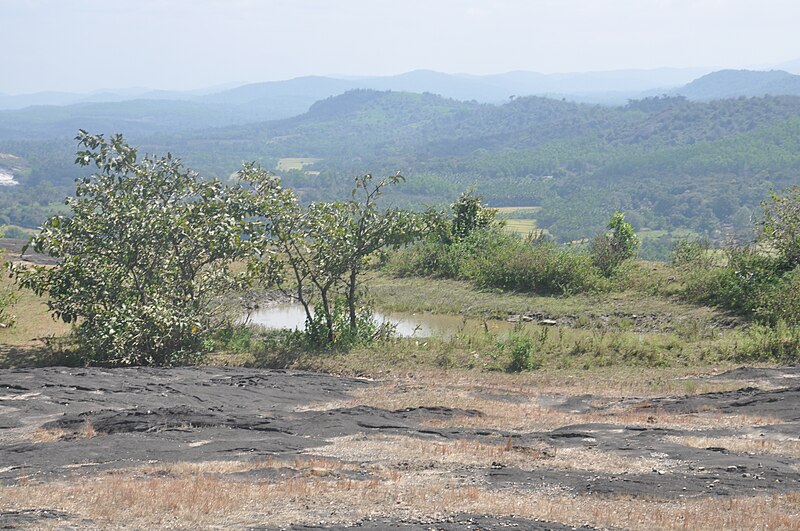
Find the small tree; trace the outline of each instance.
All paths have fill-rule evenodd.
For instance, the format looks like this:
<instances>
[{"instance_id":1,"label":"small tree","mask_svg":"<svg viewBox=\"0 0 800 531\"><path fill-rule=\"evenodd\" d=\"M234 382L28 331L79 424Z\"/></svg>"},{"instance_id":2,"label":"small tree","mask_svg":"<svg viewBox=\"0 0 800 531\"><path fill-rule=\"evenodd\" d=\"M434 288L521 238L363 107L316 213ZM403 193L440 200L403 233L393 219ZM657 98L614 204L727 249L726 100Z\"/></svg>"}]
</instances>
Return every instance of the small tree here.
<instances>
[{"instance_id":1,"label":"small tree","mask_svg":"<svg viewBox=\"0 0 800 531\"><path fill-rule=\"evenodd\" d=\"M277 285L283 292L297 300L304 307L309 332L314 333L320 323L325 344L331 345L337 342L337 332L341 332L337 306L340 300L345 307L347 334L354 338L359 332L361 299L361 276L371 257L384 248L411 242L421 234L423 225L420 216L398 208L379 209L377 202L386 187L403 181L403 176L397 175L374 182L371 174L356 177L351 201L316 202L303 207L291 191L283 189L278 178L255 166L249 164L241 174L242 179L253 187L252 201L265 223L263 234L259 241L265 256L271 250L284 259L290 279L277 278ZM253 267L257 269L263 261L259 260Z\"/></svg>"},{"instance_id":2,"label":"small tree","mask_svg":"<svg viewBox=\"0 0 800 531\"><path fill-rule=\"evenodd\" d=\"M592 262L606 275L612 274L623 261L635 257L640 243L630 223L626 222L622 212L615 212L611 217L607 226L608 232L596 236L590 247Z\"/></svg>"},{"instance_id":3,"label":"small tree","mask_svg":"<svg viewBox=\"0 0 800 531\"><path fill-rule=\"evenodd\" d=\"M77 180L76 196L67 199L71 215L51 217L31 243L34 249L60 259L55 267L18 266L11 269L19 285L49 296L48 306L54 317L73 324L81 356L86 362L123 365L179 363L201 352L203 340L219 314L218 294L237 283L227 266L245 251L242 239L247 212L243 210L239 192L222 186L218 181L201 181L195 172L184 169L180 161L171 157L137 159L137 150L129 146L119 134L108 139L82 131L76 138L83 149L77 153L76 164L97 167L95 175Z\"/></svg>"},{"instance_id":4,"label":"small tree","mask_svg":"<svg viewBox=\"0 0 800 531\"><path fill-rule=\"evenodd\" d=\"M790 269L800 264L800 186L795 185L782 195L773 192L768 200L762 201L762 208L764 212L764 216L760 223L759 229L759 240L766 245L779 253L786 266Z\"/></svg>"},{"instance_id":5,"label":"small tree","mask_svg":"<svg viewBox=\"0 0 800 531\"><path fill-rule=\"evenodd\" d=\"M451 235L456 240L462 239L474 230L489 226L494 221L497 210L489 208L484 205L480 196L476 196L472 190L470 190L461 194L457 200L451 206L453 216L451 226Z\"/></svg>"}]
</instances>

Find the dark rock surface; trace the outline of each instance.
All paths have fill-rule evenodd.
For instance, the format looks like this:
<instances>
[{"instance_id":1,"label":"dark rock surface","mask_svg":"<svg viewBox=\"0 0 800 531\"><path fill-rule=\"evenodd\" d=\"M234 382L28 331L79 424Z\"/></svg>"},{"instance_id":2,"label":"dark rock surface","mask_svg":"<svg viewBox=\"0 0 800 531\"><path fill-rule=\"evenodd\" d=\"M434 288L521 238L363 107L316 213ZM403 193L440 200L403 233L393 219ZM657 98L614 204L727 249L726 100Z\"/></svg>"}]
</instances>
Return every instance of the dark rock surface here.
<instances>
[{"instance_id":1,"label":"dark rock surface","mask_svg":"<svg viewBox=\"0 0 800 531\"><path fill-rule=\"evenodd\" d=\"M720 444L701 449L676 443L683 436L763 438L770 441L797 440L800 435L800 369L740 369L715 377L764 381L764 390L754 387L729 392L648 399L597 400L590 395L542 398L545 406L579 414L618 407L651 408L654 412L695 413L711 410L721 415L748 415L781 419L782 423L708 429L676 429L655 424L642 426L596 423L573 424L550 431L521 433L485 428L431 427L430 422L471 416L480 424L481 411L430 406L392 411L353 403L348 393L377 383L308 372L209 367L162 369L55 368L0 370L0 482L10 486L22 481L50 481L138 465L181 461L252 460L312 453L336 436L381 434L402 435L433 440L467 440L502 446L510 437L513 451L537 456L535 466L525 470L500 456L492 466L459 468L455 472L469 484L504 488L543 490L581 495L624 496L670 499L800 491L800 459L772 454L735 453ZM513 518L465 515L442 521L367 520L347 527L330 527L325 529L570 529L559 524ZM647 459L658 464L650 472L597 473L589 467L570 469L548 466L548 460L565 448L584 448L622 457ZM35 526L50 518L65 521L68 515L42 510L0 512L0 527ZM292 477L299 471L278 467L230 474L233 480L258 481ZM370 471L357 463L343 474L352 479L369 479ZM36 433L55 433L61 436L43 442ZM497 396L499 403L515 403L516 396ZM392 463L399 471L418 464ZM309 525L290 529L316 529Z\"/></svg>"},{"instance_id":2,"label":"dark rock surface","mask_svg":"<svg viewBox=\"0 0 800 531\"><path fill-rule=\"evenodd\" d=\"M112 468L164 461L198 461L244 459L295 454L305 449L324 445L329 438L361 432L381 432L443 437L447 436L420 426L422 420L478 413L437 407L389 411L365 406L347 407L318 411L302 409L315 404L345 399L348 391L367 385L367 381L304 372L198 367L165 369L136 368L126 369L85 369L53 368L0 371L0 481L12 481L21 477L43 479L49 476L58 477L78 465L84 470ZM36 443L23 435L37 429L66 431L65 439L46 444ZM80 435L89 427L97 436L89 438Z\"/></svg>"}]
</instances>

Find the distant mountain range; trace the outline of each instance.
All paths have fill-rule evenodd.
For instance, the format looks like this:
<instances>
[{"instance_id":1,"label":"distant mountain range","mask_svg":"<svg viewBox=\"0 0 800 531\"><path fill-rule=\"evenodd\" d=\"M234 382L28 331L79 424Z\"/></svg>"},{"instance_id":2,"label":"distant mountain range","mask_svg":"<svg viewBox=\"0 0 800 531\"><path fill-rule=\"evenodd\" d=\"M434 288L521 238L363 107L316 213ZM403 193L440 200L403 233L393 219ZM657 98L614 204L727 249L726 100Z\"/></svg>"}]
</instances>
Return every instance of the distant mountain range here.
<instances>
[{"instance_id":1,"label":"distant mountain range","mask_svg":"<svg viewBox=\"0 0 800 531\"><path fill-rule=\"evenodd\" d=\"M313 102L354 89L366 89L417 92L429 92L455 99L494 103L508 100L512 96L540 95L591 103L620 104L649 92L665 91L685 84L711 70L700 68L662 68L649 70L623 70L599 72L553 74L519 71L489 75L449 74L427 70L418 70L394 76L351 78L308 76L289 80L248 84L224 90L209 89L189 92L169 91L158 91L142 88L122 90L107 90L84 94L60 92L46 92L22 95L0 95L0 110L20 109L36 105L53 105L60 106L84 103L106 103L140 99L163 100L178 100L230 104L254 103L267 104L271 107L282 106L284 116L304 113Z\"/></svg>"},{"instance_id":2,"label":"distant mountain range","mask_svg":"<svg viewBox=\"0 0 800 531\"><path fill-rule=\"evenodd\" d=\"M38 136L47 130L59 133L73 131L82 124L90 125L105 120L111 129L133 132L181 131L286 118L306 112L314 102L355 89L386 90L435 94L458 100L486 103L500 103L518 97L533 95L584 103L623 105L628 101L667 94L684 96L689 100L704 101L742 96L800 95L800 76L784 71L723 70L714 72L698 68L662 69L552 74L520 71L488 75L448 74L427 70L417 70L394 76L356 78L309 76L280 81L257 83L192 91L160 91L143 88L98 91L87 94L52 92L10 96L0 94L0 137L21 133L23 137ZM781 64L788 70L800 71L800 59Z\"/></svg>"}]
</instances>

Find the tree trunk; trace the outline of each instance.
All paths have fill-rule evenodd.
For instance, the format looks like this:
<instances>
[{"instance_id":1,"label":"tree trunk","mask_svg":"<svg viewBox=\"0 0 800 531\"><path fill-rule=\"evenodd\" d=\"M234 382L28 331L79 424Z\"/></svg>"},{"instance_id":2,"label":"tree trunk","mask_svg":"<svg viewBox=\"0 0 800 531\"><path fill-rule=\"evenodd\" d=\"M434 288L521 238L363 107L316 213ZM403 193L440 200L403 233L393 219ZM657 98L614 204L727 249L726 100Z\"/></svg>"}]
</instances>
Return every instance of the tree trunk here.
<instances>
[{"instance_id":1,"label":"tree trunk","mask_svg":"<svg viewBox=\"0 0 800 531\"><path fill-rule=\"evenodd\" d=\"M334 341L334 325L332 313L330 306L327 289L321 291L321 298L327 330L327 341L329 345L333 345Z\"/></svg>"},{"instance_id":2,"label":"tree trunk","mask_svg":"<svg viewBox=\"0 0 800 531\"><path fill-rule=\"evenodd\" d=\"M357 327L356 296L357 267L353 266L351 268L348 288L347 299L348 308L349 312L350 328L351 333L355 334Z\"/></svg>"}]
</instances>

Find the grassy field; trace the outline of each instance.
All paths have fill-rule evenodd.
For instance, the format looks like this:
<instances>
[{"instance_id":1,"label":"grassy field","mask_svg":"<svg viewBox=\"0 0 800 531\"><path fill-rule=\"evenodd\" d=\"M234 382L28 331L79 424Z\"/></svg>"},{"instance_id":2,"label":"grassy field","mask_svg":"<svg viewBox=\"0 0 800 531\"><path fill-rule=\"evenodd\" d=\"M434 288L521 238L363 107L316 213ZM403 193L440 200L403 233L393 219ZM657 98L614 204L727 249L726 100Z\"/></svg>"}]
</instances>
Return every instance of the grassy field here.
<instances>
[{"instance_id":1,"label":"grassy field","mask_svg":"<svg viewBox=\"0 0 800 531\"><path fill-rule=\"evenodd\" d=\"M522 236L527 236L531 234L538 236L549 234L547 230L538 228L535 216L542 208L538 206L517 206L513 207L497 207L497 219L505 222L504 229L509 232L516 233Z\"/></svg>"}]
</instances>

